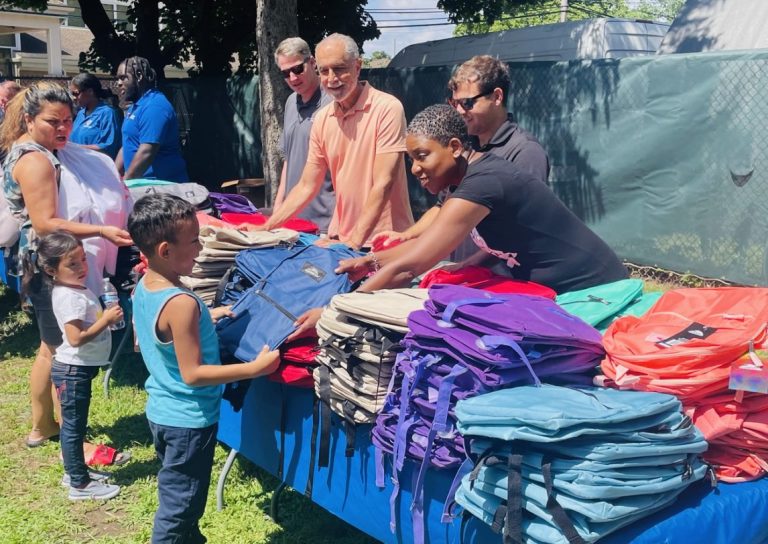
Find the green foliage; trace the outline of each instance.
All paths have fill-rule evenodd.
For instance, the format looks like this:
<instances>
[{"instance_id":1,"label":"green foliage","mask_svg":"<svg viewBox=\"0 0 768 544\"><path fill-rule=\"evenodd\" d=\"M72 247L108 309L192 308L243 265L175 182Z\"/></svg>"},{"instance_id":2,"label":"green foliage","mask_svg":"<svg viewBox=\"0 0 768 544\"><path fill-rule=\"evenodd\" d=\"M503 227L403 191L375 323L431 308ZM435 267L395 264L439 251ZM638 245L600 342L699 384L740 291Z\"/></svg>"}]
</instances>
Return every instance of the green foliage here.
<instances>
[{"instance_id":1,"label":"green foliage","mask_svg":"<svg viewBox=\"0 0 768 544\"><path fill-rule=\"evenodd\" d=\"M255 32L256 24L256 2L252 0L201 0L193 2L186 0L132 0L127 11L127 22L107 23L103 4L90 0L78 0L84 19L96 37L87 53L81 55L80 68L91 70L97 69L114 73L123 58L136 54L147 57L154 66L172 65L180 67L182 62L193 61L192 75L228 75L236 70L241 74L252 74L256 71L258 55ZM351 36L360 44L381 35L374 20L364 9L367 0L330 0L321 3L308 0L297 0L299 34L313 45L330 32L340 32ZM10 9L29 8L46 10L45 0L0 0L0 6ZM89 21L89 16L101 19L99 28Z\"/></svg>"},{"instance_id":2,"label":"green foliage","mask_svg":"<svg viewBox=\"0 0 768 544\"><path fill-rule=\"evenodd\" d=\"M467 19L459 13L452 14L458 23L453 35L460 36L556 23L560 21L560 0L520 0L511 4L498 13L495 5L489 11L495 15L484 17L479 13L474 13ZM686 0L644 0L632 9L625 0L570 0L567 20L579 20L589 18L606 16L619 18L642 19L671 22ZM455 3L460 0L450 0Z\"/></svg>"},{"instance_id":3,"label":"green foliage","mask_svg":"<svg viewBox=\"0 0 768 544\"><path fill-rule=\"evenodd\" d=\"M5 0L0 0L0 8L13 9L30 9L38 11L45 11L47 8L47 4L46 0L17 0L13 1Z\"/></svg>"}]
</instances>

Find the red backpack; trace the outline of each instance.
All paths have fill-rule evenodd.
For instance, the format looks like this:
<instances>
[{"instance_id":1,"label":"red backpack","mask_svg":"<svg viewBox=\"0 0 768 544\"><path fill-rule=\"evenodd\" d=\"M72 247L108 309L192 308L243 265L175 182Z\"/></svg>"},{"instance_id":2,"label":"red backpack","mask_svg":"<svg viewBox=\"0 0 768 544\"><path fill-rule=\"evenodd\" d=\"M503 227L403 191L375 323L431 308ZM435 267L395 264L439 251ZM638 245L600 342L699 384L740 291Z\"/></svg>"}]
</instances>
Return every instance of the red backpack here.
<instances>
[{"instance_id":1,"label":"red backpack","mask_svg":"<svg viewBox=\"0 0 768 544\"><path fill-rule=\"evenodd\" d=\"M221 214L221 219L226 222L236 225L245 224L250 224L259 226L266 223L268 216L257 213L248 214L228 212ZM319 234L319 228L317 224L309 220L301 218L291 218L282 225L285 228L305 233L314 234Z\"/></svg>"},{"instance_id":2,"label":"red backpack","mask_svg":"<svg viewBox=\"0 0 768 544\"><path fill-rule=\"evenodd\" d=\"M298 339L292 342L283 344L280 349L281 357L281 364L275 372L268 376L271 381L297 387L314 388L314 381L312 371L316 365L315 358L319 349L317 336Z\"/></svg>"},{"instance_id":3,"label":"red backpack","mask_svg":"<svg viewBox=\"0 0 768 544\"><path fill-rule=\"evenodd\" d=\"M607 354L601 365L604 374L617 388L662 392L676 395L686 404L711 394L727 390L731 363L748 351L750 341L758 348L765 340L768 321L768 288L721 287L717 288L681 289L667 291L643 317L626 316L615 321L606 331L603 341Z\"/></svg>"},{"instance_id":4,"label":"red backpack","mask_svg":"<svg viewBox=\"0 0 768 544\"><path fill-rule=\"evenodd\" d=\"M460 285L497 293L504 293L523 294L541 296L554 301L557 293L550 288L534 282L518 280L495 274L487 268L479 266L468 266L455 270L435 269L425 274L419 285L420 288L427 288L435 284L441 284Z\"/></svg>"}]
</instances>

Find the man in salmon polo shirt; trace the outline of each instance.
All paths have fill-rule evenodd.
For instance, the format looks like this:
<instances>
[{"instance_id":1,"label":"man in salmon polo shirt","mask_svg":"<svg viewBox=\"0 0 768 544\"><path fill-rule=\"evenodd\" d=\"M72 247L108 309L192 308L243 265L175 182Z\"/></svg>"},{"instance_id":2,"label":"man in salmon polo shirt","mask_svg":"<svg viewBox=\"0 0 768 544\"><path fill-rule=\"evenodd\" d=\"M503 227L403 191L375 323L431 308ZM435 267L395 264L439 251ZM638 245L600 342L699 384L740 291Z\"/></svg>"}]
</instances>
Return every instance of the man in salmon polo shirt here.
<instances>
[{"instance_id":1,"label":"man in salmon polo shirt","mask_svg":"<svg viewBox=\"0 0 768 544\"><path fill-rule=\"evenodd\" d=\"M326 172L330 170L336 197L336 207L327 233L331 241L339 241L355 249L369 245L372 238L379 232L406 229L414 222L409 202L404 161L406 121L402 105L397 98L374 88L367 82L359 80L362 63L357 45L351 37L333 33L316 45L315 54L322 87L334 101L316 113L311 130L308 157L301 178L263 228L270 229L278 227L305 207L320 190Z\"/></svg>"}]
</instances>

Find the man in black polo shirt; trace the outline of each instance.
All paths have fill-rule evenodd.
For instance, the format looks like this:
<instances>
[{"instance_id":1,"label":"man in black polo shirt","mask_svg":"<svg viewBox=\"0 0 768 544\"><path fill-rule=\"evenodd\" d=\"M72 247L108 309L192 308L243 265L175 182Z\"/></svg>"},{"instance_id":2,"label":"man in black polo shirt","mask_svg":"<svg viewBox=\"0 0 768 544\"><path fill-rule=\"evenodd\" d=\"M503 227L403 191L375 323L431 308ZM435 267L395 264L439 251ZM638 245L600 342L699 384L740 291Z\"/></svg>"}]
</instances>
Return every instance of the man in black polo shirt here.
<instances>
[{"instance_id":1,"label":"man in black polo shirt","mask_svg":"<svg viewBox=\"0 0 768 544\"><path fill-rule=\"evenodd\" d=\"M473 147L478 151L489 152L513 163L518 169L529 172L542 181L547 182L549 174L549 161L546 153L536 138L518 126L506 109L506 98L510 83L509 69L505 63L486 54L470 58L456 69L448 84L451 95L449 102L461 115L467 126L468 132L473 138Z\"/></svg>"},{"instance_id":2,"label":"man in black polo shirt","mask_svg":"<svg viewBox=\"0 0 768 544\"><path fill-rule=\"evenodd\" d=\"M448 84L451 95L448 101L462 117L473 140L472 144L475 150L496 155L510 162L520 170L527 172L546 184L548 180L550 167L546 152L535 137L518 126L506 109L506 96L510 83L509 71L506 64L488 55L479 55L471 58L456 69ZM446 195L441 195L436 206L427 211L416 223L404 232L382 232L373 243L383 248L398 241L405 241L418 237L433 222ZM477 252L477 247L469 238L447 258L468 263L467 259L474 255L486 257Z\"/></svg>"}]
</instances>

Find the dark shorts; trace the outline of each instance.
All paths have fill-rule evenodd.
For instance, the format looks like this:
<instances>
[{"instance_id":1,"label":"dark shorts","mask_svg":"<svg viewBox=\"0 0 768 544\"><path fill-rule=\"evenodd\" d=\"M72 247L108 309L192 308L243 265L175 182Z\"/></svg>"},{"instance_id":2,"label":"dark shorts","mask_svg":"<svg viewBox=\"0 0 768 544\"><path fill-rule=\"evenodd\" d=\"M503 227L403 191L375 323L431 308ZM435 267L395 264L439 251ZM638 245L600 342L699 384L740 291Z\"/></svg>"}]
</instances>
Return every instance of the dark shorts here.
<instances>
[{"instance_id":1,"label":"dark shorts","mask_svg":"<svg viewBox=\"0 0 768 544\"><path fill-rule=\"evenodd\" d=\"M33 309L39 332L40 337L43 342L53 347L59 346L62 342L62 334L55 317L52 307L52 284L47 281L43 281L39 274L31 280L28 296Z\"/></svg>"}]
</instances>

